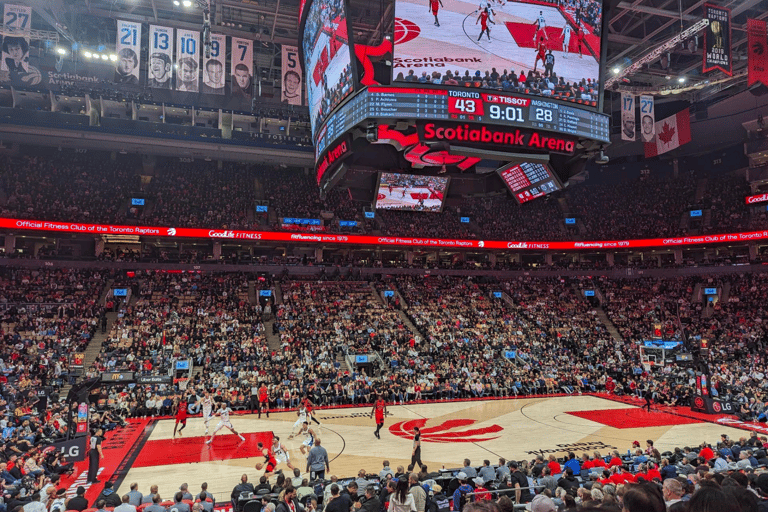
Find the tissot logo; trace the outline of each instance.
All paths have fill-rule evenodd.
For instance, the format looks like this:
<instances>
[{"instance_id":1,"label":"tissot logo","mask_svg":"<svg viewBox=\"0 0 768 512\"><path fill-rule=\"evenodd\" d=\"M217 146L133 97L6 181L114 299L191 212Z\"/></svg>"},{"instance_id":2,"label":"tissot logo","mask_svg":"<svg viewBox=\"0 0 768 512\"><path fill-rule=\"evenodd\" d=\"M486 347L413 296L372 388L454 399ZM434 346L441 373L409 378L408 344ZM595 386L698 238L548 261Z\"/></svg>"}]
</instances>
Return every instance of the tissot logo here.
<instances>
[{"instance_id":1,"label":"tissot logo","mask_svg":"<svg viewBox=\"0 0 768 512\"><path fill-rule=\"evenodd\" d=\"M475 424L477 420L471 419L458 419L448 420L434 427L424 427L428 422L427 418L394 423L389 429L392 434L405 439L414 439L414 427L419 427L421 434L420 441L438 443L450 443L463 442L470 443L488 441L499 438L499 436L488 436L503 431L502 426L496 425L474 429L458 430L464 427Z\"/></svg>"}]
</instances>

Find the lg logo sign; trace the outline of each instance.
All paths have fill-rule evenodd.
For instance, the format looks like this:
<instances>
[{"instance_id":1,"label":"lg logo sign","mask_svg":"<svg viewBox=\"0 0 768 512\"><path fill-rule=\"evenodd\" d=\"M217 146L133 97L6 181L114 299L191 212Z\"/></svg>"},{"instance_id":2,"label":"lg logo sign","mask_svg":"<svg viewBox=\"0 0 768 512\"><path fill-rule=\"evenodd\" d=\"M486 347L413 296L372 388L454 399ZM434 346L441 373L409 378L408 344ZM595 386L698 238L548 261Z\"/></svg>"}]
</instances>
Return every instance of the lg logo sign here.
<instances>
[{"instance_id":1,"label":"lg logo sign","mask_svg":"<svg viewBox=\"0 0 768 512\"><path fill-rule=\"evenodd\" d=\"M44 450L48 452L56 451L66 458L67 462L76 462L84 460L86 455L86 445L87 437L83 436L72 440L62 441L49 446Z\"/></svg>"}]
</instances>

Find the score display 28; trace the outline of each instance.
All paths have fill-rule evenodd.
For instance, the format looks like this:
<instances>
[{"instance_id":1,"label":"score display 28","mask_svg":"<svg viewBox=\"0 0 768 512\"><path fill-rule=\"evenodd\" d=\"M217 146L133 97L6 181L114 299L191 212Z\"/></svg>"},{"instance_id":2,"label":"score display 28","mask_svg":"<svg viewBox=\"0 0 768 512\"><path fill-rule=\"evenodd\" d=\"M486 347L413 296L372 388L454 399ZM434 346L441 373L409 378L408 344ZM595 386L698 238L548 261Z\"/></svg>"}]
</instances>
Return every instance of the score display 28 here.
<instances>
[{"instance_id":1,"label":"score display 28","mask_svg":"<svg viewBox=\"0 0 768 512\"><path fill-rule=\"evenodd\" d=\"M487 110L487 116L489 120L507 122L516 122L523 123L528 120L547 123L553 123L555 119L552 108L535 106L531 109L531 99L518 97L497 95L477 92L461 91L449 91L448 106L448 113L467 117L471 120L481 121ZM530 118L526 119L525 110L528 110Z\"/></svg>"}]
</instances>

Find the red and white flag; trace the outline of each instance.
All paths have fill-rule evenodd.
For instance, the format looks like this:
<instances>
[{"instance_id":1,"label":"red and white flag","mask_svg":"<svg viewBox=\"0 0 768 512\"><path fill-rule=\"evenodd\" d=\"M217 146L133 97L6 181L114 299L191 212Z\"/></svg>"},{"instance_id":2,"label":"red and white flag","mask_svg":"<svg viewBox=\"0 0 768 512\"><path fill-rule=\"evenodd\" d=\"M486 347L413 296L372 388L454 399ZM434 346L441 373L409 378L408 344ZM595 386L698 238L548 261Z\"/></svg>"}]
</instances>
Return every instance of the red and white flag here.
<instances>
[{"instance_id":1,"label":"red and white flag","mask_svg":"<svg viewBox=\"0 0 768 512\"><path fill-rule=\"evenodd\" d=\"M691 137L689 113L689 109L687 108L676 114L655 123L655 135L652 142L644 144L645 154L646 158L657 156L677 148L691 141Z\"/></svg>"}]
</instances>

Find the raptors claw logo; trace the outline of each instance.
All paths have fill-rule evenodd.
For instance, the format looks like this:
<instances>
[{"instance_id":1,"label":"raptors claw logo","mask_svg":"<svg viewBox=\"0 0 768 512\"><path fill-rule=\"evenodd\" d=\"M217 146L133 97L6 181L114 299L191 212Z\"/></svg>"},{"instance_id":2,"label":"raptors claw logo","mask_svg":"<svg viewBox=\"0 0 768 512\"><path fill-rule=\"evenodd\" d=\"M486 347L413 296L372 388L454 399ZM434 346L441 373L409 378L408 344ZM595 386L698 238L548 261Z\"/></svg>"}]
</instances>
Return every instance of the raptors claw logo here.
<instances>
[{"instance_id":1,"label":"raptors claw logo","mask_svg":"<svg viewBox=\"0 0 768 512\"><path fill-rule=\"evenodd\" d=\"M395 423L388 430L394 435L406 439L414 439L413 427L420 427L421 441L437 443L476 442L489 441L500 437L496 436L489 437L488 434L495 434L500 432L504 429L498 425L493 425L476 429L456 430L474 424L478 420L468 419L458 419L448 420L434 427L424 427L428 419L419 419Z\"/></svg>"}]
</instances>

